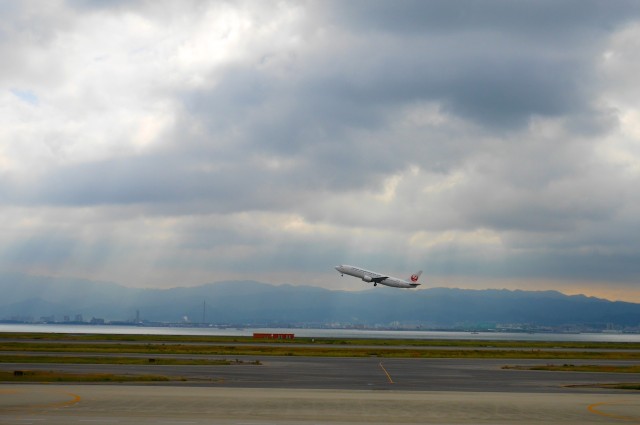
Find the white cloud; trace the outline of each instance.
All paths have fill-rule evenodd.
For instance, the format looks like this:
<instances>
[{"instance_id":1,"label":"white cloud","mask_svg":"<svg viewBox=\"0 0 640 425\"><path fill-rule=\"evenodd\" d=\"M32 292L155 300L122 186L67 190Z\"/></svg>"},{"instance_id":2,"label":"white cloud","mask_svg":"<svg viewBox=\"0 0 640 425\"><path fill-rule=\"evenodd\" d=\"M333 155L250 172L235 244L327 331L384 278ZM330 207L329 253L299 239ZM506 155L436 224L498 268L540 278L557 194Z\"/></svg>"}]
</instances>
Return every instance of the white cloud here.
<instances>
[{"instance_id":1,"label":"white cloud","mask_svg":"<svg viewBox=\"0 0 640 425\"><path fill-rule=\"evenodd\" d=\"M619 127L617 131L604 140L599 149L602 156L608 159L611 163L629 173L631 177L637 179L640 175L640 89L637 84L637 76L640 71L640 60L636 54L640 46L638 40L640 36L640 24L634 23L615 33L611 36L606 50L599 65L599 70L602 76L604 89L600 94L599 101L614 111L617 115Z\"/></svg>"}]
</instances>

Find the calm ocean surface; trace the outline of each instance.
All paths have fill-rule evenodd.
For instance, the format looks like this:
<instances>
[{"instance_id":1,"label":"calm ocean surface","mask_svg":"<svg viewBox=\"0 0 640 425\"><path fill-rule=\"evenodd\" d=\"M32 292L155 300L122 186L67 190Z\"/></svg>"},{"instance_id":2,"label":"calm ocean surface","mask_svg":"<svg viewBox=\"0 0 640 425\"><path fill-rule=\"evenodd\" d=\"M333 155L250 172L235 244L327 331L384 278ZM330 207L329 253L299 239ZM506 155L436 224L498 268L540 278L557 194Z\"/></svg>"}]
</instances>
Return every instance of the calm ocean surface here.
<instances>
[{"instance_id":1,"label":"calm ocean surface","mask_svg":"<svg viewBox=\"0 0 640 425\"><path fill-rule=\"evenodd\" d=\"M245 328L241 329L229 328L147 327L125 326L60 325L36 324L0 324L0 332L32 332L55 333L92 334L112 334L177 335L224 336L251 336L253 332L274 333L294 333L297 337L340 338L400 339L503 340L544 341L631 342L640 342L640 334L594 333L563 334L545 333L522 333L488 332L472 333L464 332L427 331L356 330L338 329L305 329Z\"/></svg>"}]
</instances>

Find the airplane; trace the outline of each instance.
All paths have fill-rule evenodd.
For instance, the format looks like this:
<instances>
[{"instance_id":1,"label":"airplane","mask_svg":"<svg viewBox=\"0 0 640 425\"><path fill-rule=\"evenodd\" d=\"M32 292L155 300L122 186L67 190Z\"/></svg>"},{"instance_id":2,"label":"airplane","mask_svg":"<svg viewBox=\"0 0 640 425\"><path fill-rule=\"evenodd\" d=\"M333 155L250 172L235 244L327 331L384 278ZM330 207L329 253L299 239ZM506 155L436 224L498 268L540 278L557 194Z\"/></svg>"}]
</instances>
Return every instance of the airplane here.
<instances>
[{"instance_id":1,"label":"airplane","mask_svg":"<svg viewBox=\"0 0 640 425\"><path fill-rule=\"evenodd\" d=\"M379 283L387 286L399 288L416 288L419 284L417 282L422 272L421 270L414 274L407 280L384 275L371 271L349 265L339 265L334 268L343 276L345 274L359 278L366 282L373 282L375 287Z\"/></svg>"}]
</instances>

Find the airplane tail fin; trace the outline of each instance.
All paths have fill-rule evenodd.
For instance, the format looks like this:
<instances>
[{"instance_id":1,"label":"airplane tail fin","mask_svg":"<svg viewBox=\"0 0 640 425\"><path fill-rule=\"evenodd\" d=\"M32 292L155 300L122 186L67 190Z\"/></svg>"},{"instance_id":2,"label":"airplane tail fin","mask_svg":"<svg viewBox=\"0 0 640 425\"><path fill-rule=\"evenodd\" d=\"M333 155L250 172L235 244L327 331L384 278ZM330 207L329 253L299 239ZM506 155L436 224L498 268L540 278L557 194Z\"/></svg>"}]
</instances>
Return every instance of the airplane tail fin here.
<instances>
[{"instance_id":1,"label":"airplane tail fin","mask_svg":"<svg viewBox=\"0 0 640 425\"><path fill-rule=\"evenodd\" d=\"M409 280L412 284L419 285L418 282L420 275L421 277L422 271L423 270L421 270L416 273L411 275L409 279Z\"/></svg>"}]
</instances>

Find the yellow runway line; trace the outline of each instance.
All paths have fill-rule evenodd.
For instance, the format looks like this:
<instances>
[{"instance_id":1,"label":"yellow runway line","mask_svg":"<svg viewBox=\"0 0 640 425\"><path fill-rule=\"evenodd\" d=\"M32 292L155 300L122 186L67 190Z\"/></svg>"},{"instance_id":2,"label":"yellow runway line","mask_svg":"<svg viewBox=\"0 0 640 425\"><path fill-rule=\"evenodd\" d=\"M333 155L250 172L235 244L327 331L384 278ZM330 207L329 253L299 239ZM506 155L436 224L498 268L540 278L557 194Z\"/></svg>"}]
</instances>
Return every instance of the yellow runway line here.
<instances>
[{"instance_id":1,"label":"yellow runway line","mask_svg":"<svg viewBox=\"0 0 640 425\"><path fill-rule=\"evenodd\" d=\"M394 384L394 382L391 377L390 375L384 367L381 361L379 364L379 365L386 375L388 380L390 384Z\"/></svg>"},{"instance_id":2,"label":"yellow runway line","mask_svg":"<svg viewBox=\"0 0 640 425\"><path fill-rule=\"evenodd\" d=\"M604 417L626 421L640 421L640 417L633 417L613 414L601 411L598 407L605 406L624 405L624 402L602 402L598 403L594 403L588 406L587 408L590 412Z\"/></svg>"}]
</instances>

